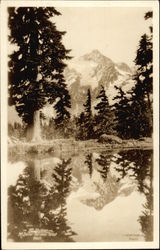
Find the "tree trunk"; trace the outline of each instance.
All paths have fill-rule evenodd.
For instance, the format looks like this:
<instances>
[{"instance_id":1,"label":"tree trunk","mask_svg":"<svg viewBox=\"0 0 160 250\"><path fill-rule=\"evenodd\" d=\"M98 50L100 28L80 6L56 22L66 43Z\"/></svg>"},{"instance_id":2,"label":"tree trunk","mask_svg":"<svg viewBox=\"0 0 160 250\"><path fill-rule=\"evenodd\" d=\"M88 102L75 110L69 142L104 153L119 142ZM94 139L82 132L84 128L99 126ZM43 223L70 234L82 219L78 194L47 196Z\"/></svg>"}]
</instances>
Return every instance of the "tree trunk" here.
<instances>
[{"instance_id":1,"label":"tree trunk","mask_svg":"<svg viewBox=\"0 0 160 250\"><path fill-rule=\"evenodd\" d=\"M151 105L150 96L148 92L147 92L148 106L150 112L152 115L152 110Z\"/></svg>"},{"instance_id":2,"label":"tree trunk","mask_svg":"<svg viewBox=\"0 0 160 250\"><path fill-rule=\"evenodd\" d=\"M34 162L34 176L35 180L40 181L41 181L41 160L39 160L35 159Z\"/></svg>"},{"instance_id":3,"label":"tree trunk","mask_svg":"<svg viewBox=\"0 0 160 250\"><path fill-rule=\"evenodd\" d=\"M40 120L40 111L35 111L34 114L33 119L33 123L29 125L28 126L27 130L27 134L26 136L28 141L35 142L40 142L42 140L41 135Z\"/></svg>"}]
</instances>

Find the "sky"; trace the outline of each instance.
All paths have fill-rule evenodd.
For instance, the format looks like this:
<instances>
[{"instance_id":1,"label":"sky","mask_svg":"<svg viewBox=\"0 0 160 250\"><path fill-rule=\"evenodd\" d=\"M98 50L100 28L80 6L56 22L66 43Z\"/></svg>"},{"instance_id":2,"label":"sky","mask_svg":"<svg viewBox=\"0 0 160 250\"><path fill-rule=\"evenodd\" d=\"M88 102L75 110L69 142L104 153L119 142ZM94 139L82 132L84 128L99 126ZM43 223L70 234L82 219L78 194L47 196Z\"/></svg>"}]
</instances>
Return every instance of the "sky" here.
<instances>
[{"instance_id":1,"label":"sky","mask_svg":"<svg viewBox=\"0 0 160 250\"><path fill-rule=\"evenodd\" d=\"M151 9L150 8L138 7L70 7L57 7L56 9L61 12L62 16L57 16L53 19L56 24L58 30L64 31L68 32L63 36L63 42L67 49L72 49L71 56L78 57L90 52L95 49L98 49L101 53L110 58L115 62L126 62L130 67L134 66L133 60L134 60L136 55L136 51L140 38L145 32L148 32L149 20L144 20L144 14Z\"/></svg>"}]
</instances>

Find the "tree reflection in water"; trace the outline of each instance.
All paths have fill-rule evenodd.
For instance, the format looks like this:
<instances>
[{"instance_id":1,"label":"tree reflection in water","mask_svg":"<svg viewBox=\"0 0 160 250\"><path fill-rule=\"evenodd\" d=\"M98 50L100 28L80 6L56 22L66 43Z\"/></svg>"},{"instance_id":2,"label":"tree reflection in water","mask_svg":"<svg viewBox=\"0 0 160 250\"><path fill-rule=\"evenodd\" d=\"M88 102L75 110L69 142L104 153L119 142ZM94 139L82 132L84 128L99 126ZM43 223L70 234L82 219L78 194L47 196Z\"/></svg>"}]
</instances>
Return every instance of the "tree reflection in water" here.
<instances>
[{"instance_id":1,"label":"tree reflection in water","mask_svg":"<svg viewBox=\"0 0 160 250\"><path fill-rule=\"evenodd\" d=\"M57 164L52 175L53 183L49 187L35 178L34 162L29 162L27 167L24 169L23 174L20 175L15 186L10 186L8 192L8 233L8 239L18 242L29 241L73 241L71 236L75 235L68 223L66 216L66 199L69 193L70 184L71 180L71 168L68 167L71 161L70 159L68 160L62 160L62 162Z\"/></svg>"},{"instance_id":2,"label":"tree reflection in water","mask_svg":"<svg viewBox=\"0 0 160 250\"><path fill-rule=\"evenodd\" d=\"M10 186L8 194L8 233L8 239L15 241L33 241L68 242L73 240L74 233L67 219L66 199L69 194L71 187L74 188L71 176L71 160L64 160L57 162L55 167L55 165L44 167L48 160L43 161L37 160L30 162L19 177L15 186ZM85 179L86 183L80 183L78 178L74 178L78 181L78 189L83 184L83 188L90 191L91 195L82 199L82 203L86 204L93 207L97 210L102 210L104 206L112 201L122 194L128 195L128 191L127 181L136 184L138 191L145 196L146 200L143 206L143 210L140 215L138 220L146 241L153 241L153 185L152 181L153 175L152 150L134 150L122 151L117 153L109 152L97 154L91 153L86 156L84 162L84 155L76 158L77 166L72 159L73 168L79 169L79 174L84 175L82 167L84 163L88 166L88 173L90 178ZM129 194L135 189L135 185L130 185ZM96 196L92 196L93 193L99 194Z\"/></svg>"},{"instance_id":3,"label":"tree reflection in water","mask_svg":"<svg viewBox=\"0 0 160 250\"><path fill-rule=\"evenodd\" d=\"M86 158L84 163L87 164L88 169L90 178L92 177L93 169L93 162L92 158L93 156L91 152L90 154L86 155Z\"/></svg>"},{"instance_id":4,"label":"tree reflection in water","mask_svg":"<svg viewBox=\"0 0 160 250\"><path fill-rule=\"evenodd\" d=\"M105 154L107 153L103 154L99 154L101 155L96 159L97 164L98 162L99 168L97 170L101 175L101 176L104 181L104 183L107 179L108 174L110 169L111 160L112 156L113 155L109 153Z\"/></svg>"},{"instance_id":5,"label":"tree reflection in water","mask_svg":"<svg viewBox=\"0 0 160 250\"><path fill-rule=\"evenodd\" d=\"M137 181L138 187L138 191L144 194L146 198L146 202L143 205L144 210L142 211L142 215L140 215L138 220L141 226L141 229L144 235L146 241L153 241L153 164L152 153L154 153L150 150L131 150L127 151L122 151L117 154L119 155L115 157L114 161L116 164L115 170L120 174L120 178L118 178L118 181L126 176L128 176L133 179Z\"/></svg>"},{"instance_id":6,"label":"tree reflection in water","mask_svg":"<svg viewBox=\"0 0 160 250\"><path fill-rule=\"evenodd\" d=\"M98 166L97 170L100 174L102 178L104 181L104 183L107 179L107 177L110 167L111 159L112 155L107 152L107 153L100 154L98 158L97 157L95 161L98 163L99 168ZM87 165L89 173L90 178L92 177L93 169L94 162L93 161L93 154L91 153L87 155L86 154L86 158L84 163Z\"/></svg>"},{"instance_id":7,"label":"tree reflection in water","mask_svg":"<svg viewBox=\"0 0 160 250\"><path fill-rule=\"evenodd\" d=\"M90 181L89 182L88 181L86 187L84 183L84 187L88 193L88 190L92 190L92 192L97 193L95 194L99 196L89 196L83 199L82 200L83 203L93 207L97 210L102 210L105 205L111 202L116 198L118 194L118 190L119 186L116 182L116 178L110 173L110 168L111 158L112 154L108 152L107 153L97 154L93 157L93 153L86 155L85 164L86 164L88 168L88 172L90 177Z\"/></svg>"}]
</instances>

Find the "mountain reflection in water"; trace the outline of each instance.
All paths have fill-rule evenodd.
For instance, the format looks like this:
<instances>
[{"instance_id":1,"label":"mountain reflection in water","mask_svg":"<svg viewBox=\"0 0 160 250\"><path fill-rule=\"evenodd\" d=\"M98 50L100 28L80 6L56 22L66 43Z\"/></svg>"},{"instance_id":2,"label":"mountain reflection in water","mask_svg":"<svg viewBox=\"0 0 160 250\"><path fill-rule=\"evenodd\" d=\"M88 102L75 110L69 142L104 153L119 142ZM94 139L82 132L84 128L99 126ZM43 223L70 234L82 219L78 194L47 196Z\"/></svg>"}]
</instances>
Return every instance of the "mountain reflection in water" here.
<instances>
[{"instance_id":1,"label":"mountain reflection in water","mask_svg":"<svg viewBox=\"0 0 160 250\"><path fill-rule=\"evenodd\" d=\"M74 155L70 158L65 157L60 159L54 157L42 159L34 159L26 160L21 168L18 176L15 181L10 184L8 190L8 241L23 242L70 242L75 241L79 242L94 241L153 241L153 175L152 150L128 150L128 151L96 153ZM8 174L12 176L12 172L18 168L13 166L18 166L19 162L9 163ZM132 238L130 235L136 235Z\"/></svg>"}]
</instances>

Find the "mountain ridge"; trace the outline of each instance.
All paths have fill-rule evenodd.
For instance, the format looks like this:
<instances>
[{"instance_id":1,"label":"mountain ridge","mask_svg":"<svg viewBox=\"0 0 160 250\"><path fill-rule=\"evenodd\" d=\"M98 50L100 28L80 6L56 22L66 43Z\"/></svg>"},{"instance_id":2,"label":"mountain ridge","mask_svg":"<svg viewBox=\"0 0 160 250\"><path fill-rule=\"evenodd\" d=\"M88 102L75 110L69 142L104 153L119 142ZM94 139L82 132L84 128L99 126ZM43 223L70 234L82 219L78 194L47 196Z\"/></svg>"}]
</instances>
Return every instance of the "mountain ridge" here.
<instances>
[{"instance_id":1,"label":"mountain ridge","mask_svg":"<svg viewBox=\"0 0 160 250\"><path fill-rule=\"evenodd\" d=\"M74 114L77 114L81 112L83 108L83 103L87 96L87 90L90 89L92 97L93 104L100 90L100 87L102 84L107 92L110 104L115 94L114 85L122 86L126 86L131 79L133 73L131 68L127 64L123 62L117 63L114 62L109 58L105 56L98 50L94 50L78 58L72 59L68 64L64 72L65 79L71 96L71 100Z\"/></svg>"}]
</instances>

